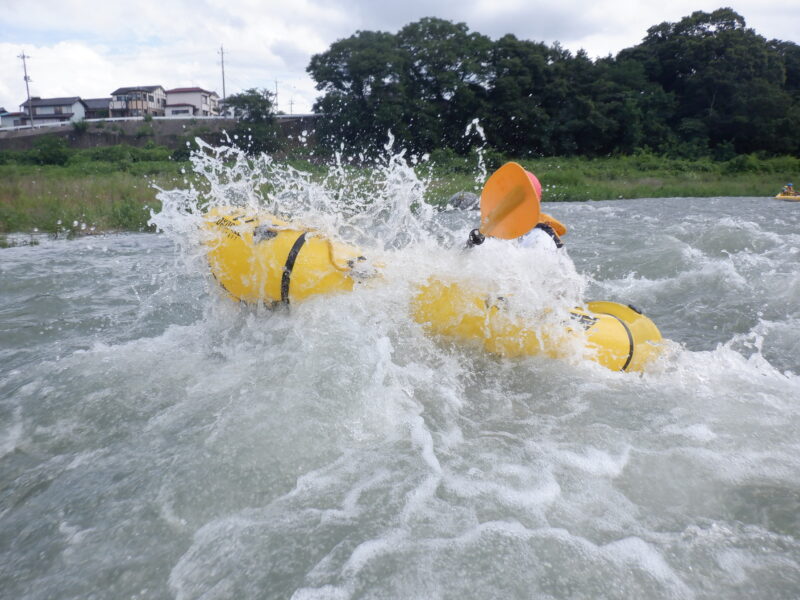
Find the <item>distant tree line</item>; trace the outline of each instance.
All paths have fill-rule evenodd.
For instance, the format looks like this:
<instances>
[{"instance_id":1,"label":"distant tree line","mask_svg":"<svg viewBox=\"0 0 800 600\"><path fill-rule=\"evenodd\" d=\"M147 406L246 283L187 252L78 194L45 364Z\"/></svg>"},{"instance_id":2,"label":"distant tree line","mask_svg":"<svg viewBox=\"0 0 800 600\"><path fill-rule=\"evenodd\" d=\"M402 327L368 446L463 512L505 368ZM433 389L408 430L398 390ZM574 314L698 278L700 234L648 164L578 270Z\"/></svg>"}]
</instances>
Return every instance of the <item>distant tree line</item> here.
<instances>
[{"instance_id":1,"label":"distant tree line","mask_svg":"<svg viewBox=\"0 0 800 600\"><path fill-rule=\"evenodd\" d=\"M681 157L713 156L723 160L742 153L800 154L800 46L792 42L768 40L746 27L744 18L728 7L709 13L699 11L676 22L651 26L641 44L593 61L583 50L574 54L560 46L519 39L509 34L494 41L462 24L429 17L404 26L397 34L364 30L332 44L327 51L313 56L307 69L322 93L314 109L327 115L316 129L320 142L331 148L378 148L385 144L390 130L400 145L419 153L446 148L463 154L479 142L476 135L464 135L468 125L477 117L491 148L511 156L573 155L594 156L631 153L640 150Z\"/></svg>"}]
</instances>

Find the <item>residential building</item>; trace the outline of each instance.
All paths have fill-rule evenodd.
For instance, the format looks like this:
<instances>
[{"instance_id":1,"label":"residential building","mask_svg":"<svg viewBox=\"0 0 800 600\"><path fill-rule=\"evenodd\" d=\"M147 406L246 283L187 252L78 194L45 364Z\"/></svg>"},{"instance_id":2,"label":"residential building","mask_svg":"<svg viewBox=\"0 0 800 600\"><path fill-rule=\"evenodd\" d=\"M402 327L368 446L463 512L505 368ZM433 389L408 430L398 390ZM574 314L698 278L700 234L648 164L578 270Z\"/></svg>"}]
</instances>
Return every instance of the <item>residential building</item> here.
<instances>
[{"instance_id":1,"label":"residential building","mask_svg":"<svg viewBox=\"0 0 800 600\"><path fill-rule=\"evenodd\" d=\"M67 121L78 121L85 118L86 106L84 102L78 97L48 98L32 97L30 101L26 101L20 104L20 112L26 113L26 123L22 123L27 125L27 115L31 110L34 124L42 124Z\"/></svg>"},{"instance_id":2,"label":"residential building","mask_svg":"<svg viewBox=\"0 0 800 600\"><path fill-rule=\"evenodd\" d=\"M145 86L123 87L112 92L109 107L111 117L132 117L149 115L156 116L161 116L165 115L166 95L163 86L157 85L155 86Z\"/></svg>"},{"instance_id":3,"label":"residential building","mask_svg":"<svg viewBox=\"0 0 800 600\"><path fill-rule=\"evenodd\" d=\"M83 100L86 106L86 119L97 119L108 118L110 115L110 107L111 97L106 98L101 98L85 99Z\"/></svg>"},{"instance_id":4,"label":"residential building","mask_svg":"<svg viewBox=\"0 0 800 600\"><path fill-rule=\"evenodd\" d=\"M165 116L174 116L178 117L183 116L194 116L197 112L197 108L193 104L187 103L179 103L175 104L167 104L165 110Z\"/></svg>"},{"instance_id":5,"label":"residential building","mask_svg":"<svg viewBox=\"0 0 800 600\"><path fill-rule=\"evenodd\" d=\"M209 91L198 87L187 87L185 88L177 88L166 91L166 115L205 116L217 116L220 114L219 109L219 97L217 93L213 91Z\"/></svg>"},{"instance_id":6,"label":"residential building","mask_svg":"<svg viewBox=\"0 0 800 600\"><path fill-rule=\"evenodd\" d=\"M27 125L29 120L27 113L17 112L4 112L0 114L0 127L15 127Z\"/></svg>"},{"instance_id":7,"label":"residential building","mask_svg":"<svg viewBox=\"0 0 800 600\"><path fill-rule=\"evenodd\" d=\"M0 128L14 126L14 119L13 114L6 110L5 107L0 107Z\"/></svg>"}]
</instances>

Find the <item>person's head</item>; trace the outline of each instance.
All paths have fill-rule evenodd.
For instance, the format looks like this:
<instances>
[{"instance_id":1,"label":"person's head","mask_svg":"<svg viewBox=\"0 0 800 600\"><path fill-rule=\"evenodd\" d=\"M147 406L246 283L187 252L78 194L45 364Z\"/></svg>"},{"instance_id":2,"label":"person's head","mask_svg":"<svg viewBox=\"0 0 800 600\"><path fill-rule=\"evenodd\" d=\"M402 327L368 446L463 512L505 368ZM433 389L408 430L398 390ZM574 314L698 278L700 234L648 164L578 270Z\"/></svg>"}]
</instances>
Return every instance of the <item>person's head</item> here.
<instances>
[{"instance_id":1,"label":"person's head","mask_svg":"<svg viewBox=\"0 0 800 600\"><path fill-rule=\"evenodd\" d=\"M531 172L526 170L526 173L534 188L537 194L540 201L542 200L542 187L540 182L536 176Z\"/></svg>"}]
</instances>

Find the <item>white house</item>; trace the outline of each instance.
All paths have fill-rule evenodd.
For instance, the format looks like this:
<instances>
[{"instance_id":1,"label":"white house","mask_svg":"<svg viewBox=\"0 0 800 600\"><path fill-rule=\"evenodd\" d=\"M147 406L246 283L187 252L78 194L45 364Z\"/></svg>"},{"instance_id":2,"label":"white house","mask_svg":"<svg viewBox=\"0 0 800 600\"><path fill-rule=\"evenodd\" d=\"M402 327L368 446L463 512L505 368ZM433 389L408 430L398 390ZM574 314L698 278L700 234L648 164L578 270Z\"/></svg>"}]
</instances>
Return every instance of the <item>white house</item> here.
<instances>
[{"instance_id":1,"label":"white house","mask_svg":"<svg viewBox=\"0 0 800 600\"><path fill-rule=\"evenodd\" d=\"M27 124L28 118L27 113L17 112L4 112L0 114L0 127L4 128L7 127L15 127Z\"/></svg>"},{"instance_id":2,"label":"white house","mask_svg":"<svg viewBox=\"0 0 800 600\"><path fill-rule=\"evenodd\" d=\"M197 112L197 108L193 104L187 103L177 103L173 104L167 104L165 111L165 116L172 116L176 117L185 116L194 116Z\"/></svg>"},{"instance_id":3,"label":"white house","mask_svg":"<svg viewBox=\"0 0 800 600\"><path fill-rule=\"evenodd\" d=\"M79 121L85 119L86 109L86 104L78 97L52 98L45 99L37 97L30 98L30 105L33 115L34 124L40 124L64 121ZM29 103L26 101L20 105L20 112L25 114L25 122L20 124L29 124Z\"/></svg>"},{"instance_id":4,"label":"white house","mask_svg":"<svg viewBox=\"0 0 800 600\"><path fill-rule=\"evenodd\" d=\"M210 91L197 87L189 87L185 88L177 88L166 91L166 116L219 116L219 97L216 92Z\"/></svg>"}]
</instances>

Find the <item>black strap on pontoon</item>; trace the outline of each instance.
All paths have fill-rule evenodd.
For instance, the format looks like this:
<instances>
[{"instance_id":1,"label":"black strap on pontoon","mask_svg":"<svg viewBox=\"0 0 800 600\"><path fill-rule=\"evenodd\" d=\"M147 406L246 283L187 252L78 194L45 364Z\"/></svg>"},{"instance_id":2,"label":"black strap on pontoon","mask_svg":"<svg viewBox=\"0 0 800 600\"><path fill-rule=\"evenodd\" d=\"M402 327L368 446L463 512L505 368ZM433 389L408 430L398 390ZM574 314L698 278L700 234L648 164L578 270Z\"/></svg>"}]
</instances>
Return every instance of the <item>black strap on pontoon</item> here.
<instances>
[{"instance_id":1,"label":"black strap on pontoon","mask_svg":"<svg viewBox=\"0 0 800 600\"><path fill-rule=\"evenodd\" d=\"M540 222L533 228L538 229L543 231L549 235L553 240L557 248L562 248L564 245L560 238L553 228L550 224L544 222Z\"/></svg>"},{"instance_id":2,"label":"black strap on pontoon","mask_svg":"<svg viewBox=\"0 0 800 600\"><path fill-rule=\"evenodd\" d=\"M615 315L608 313L602 313L608 315L614 318L621 324L627 335L629 343L629 349L628 356L625 363L621 368L620 371L626 371L632 360L634 353L635 348L633 336L631 331L626 322Z\"/></svg>"},{"instance_id":3,"label":"black strap on pontoon","mask_svg":"<svg viewBox=\"0 0 800 600\"><path fill-rule=\"evenodd\" d=\"M283 271L281 282L281 303L289 305L289 291L291 279L291 274L297 257L306 240L305 237L307 233L304 232L296 239L287 256Z\"/></svg>"}]
</instances>

